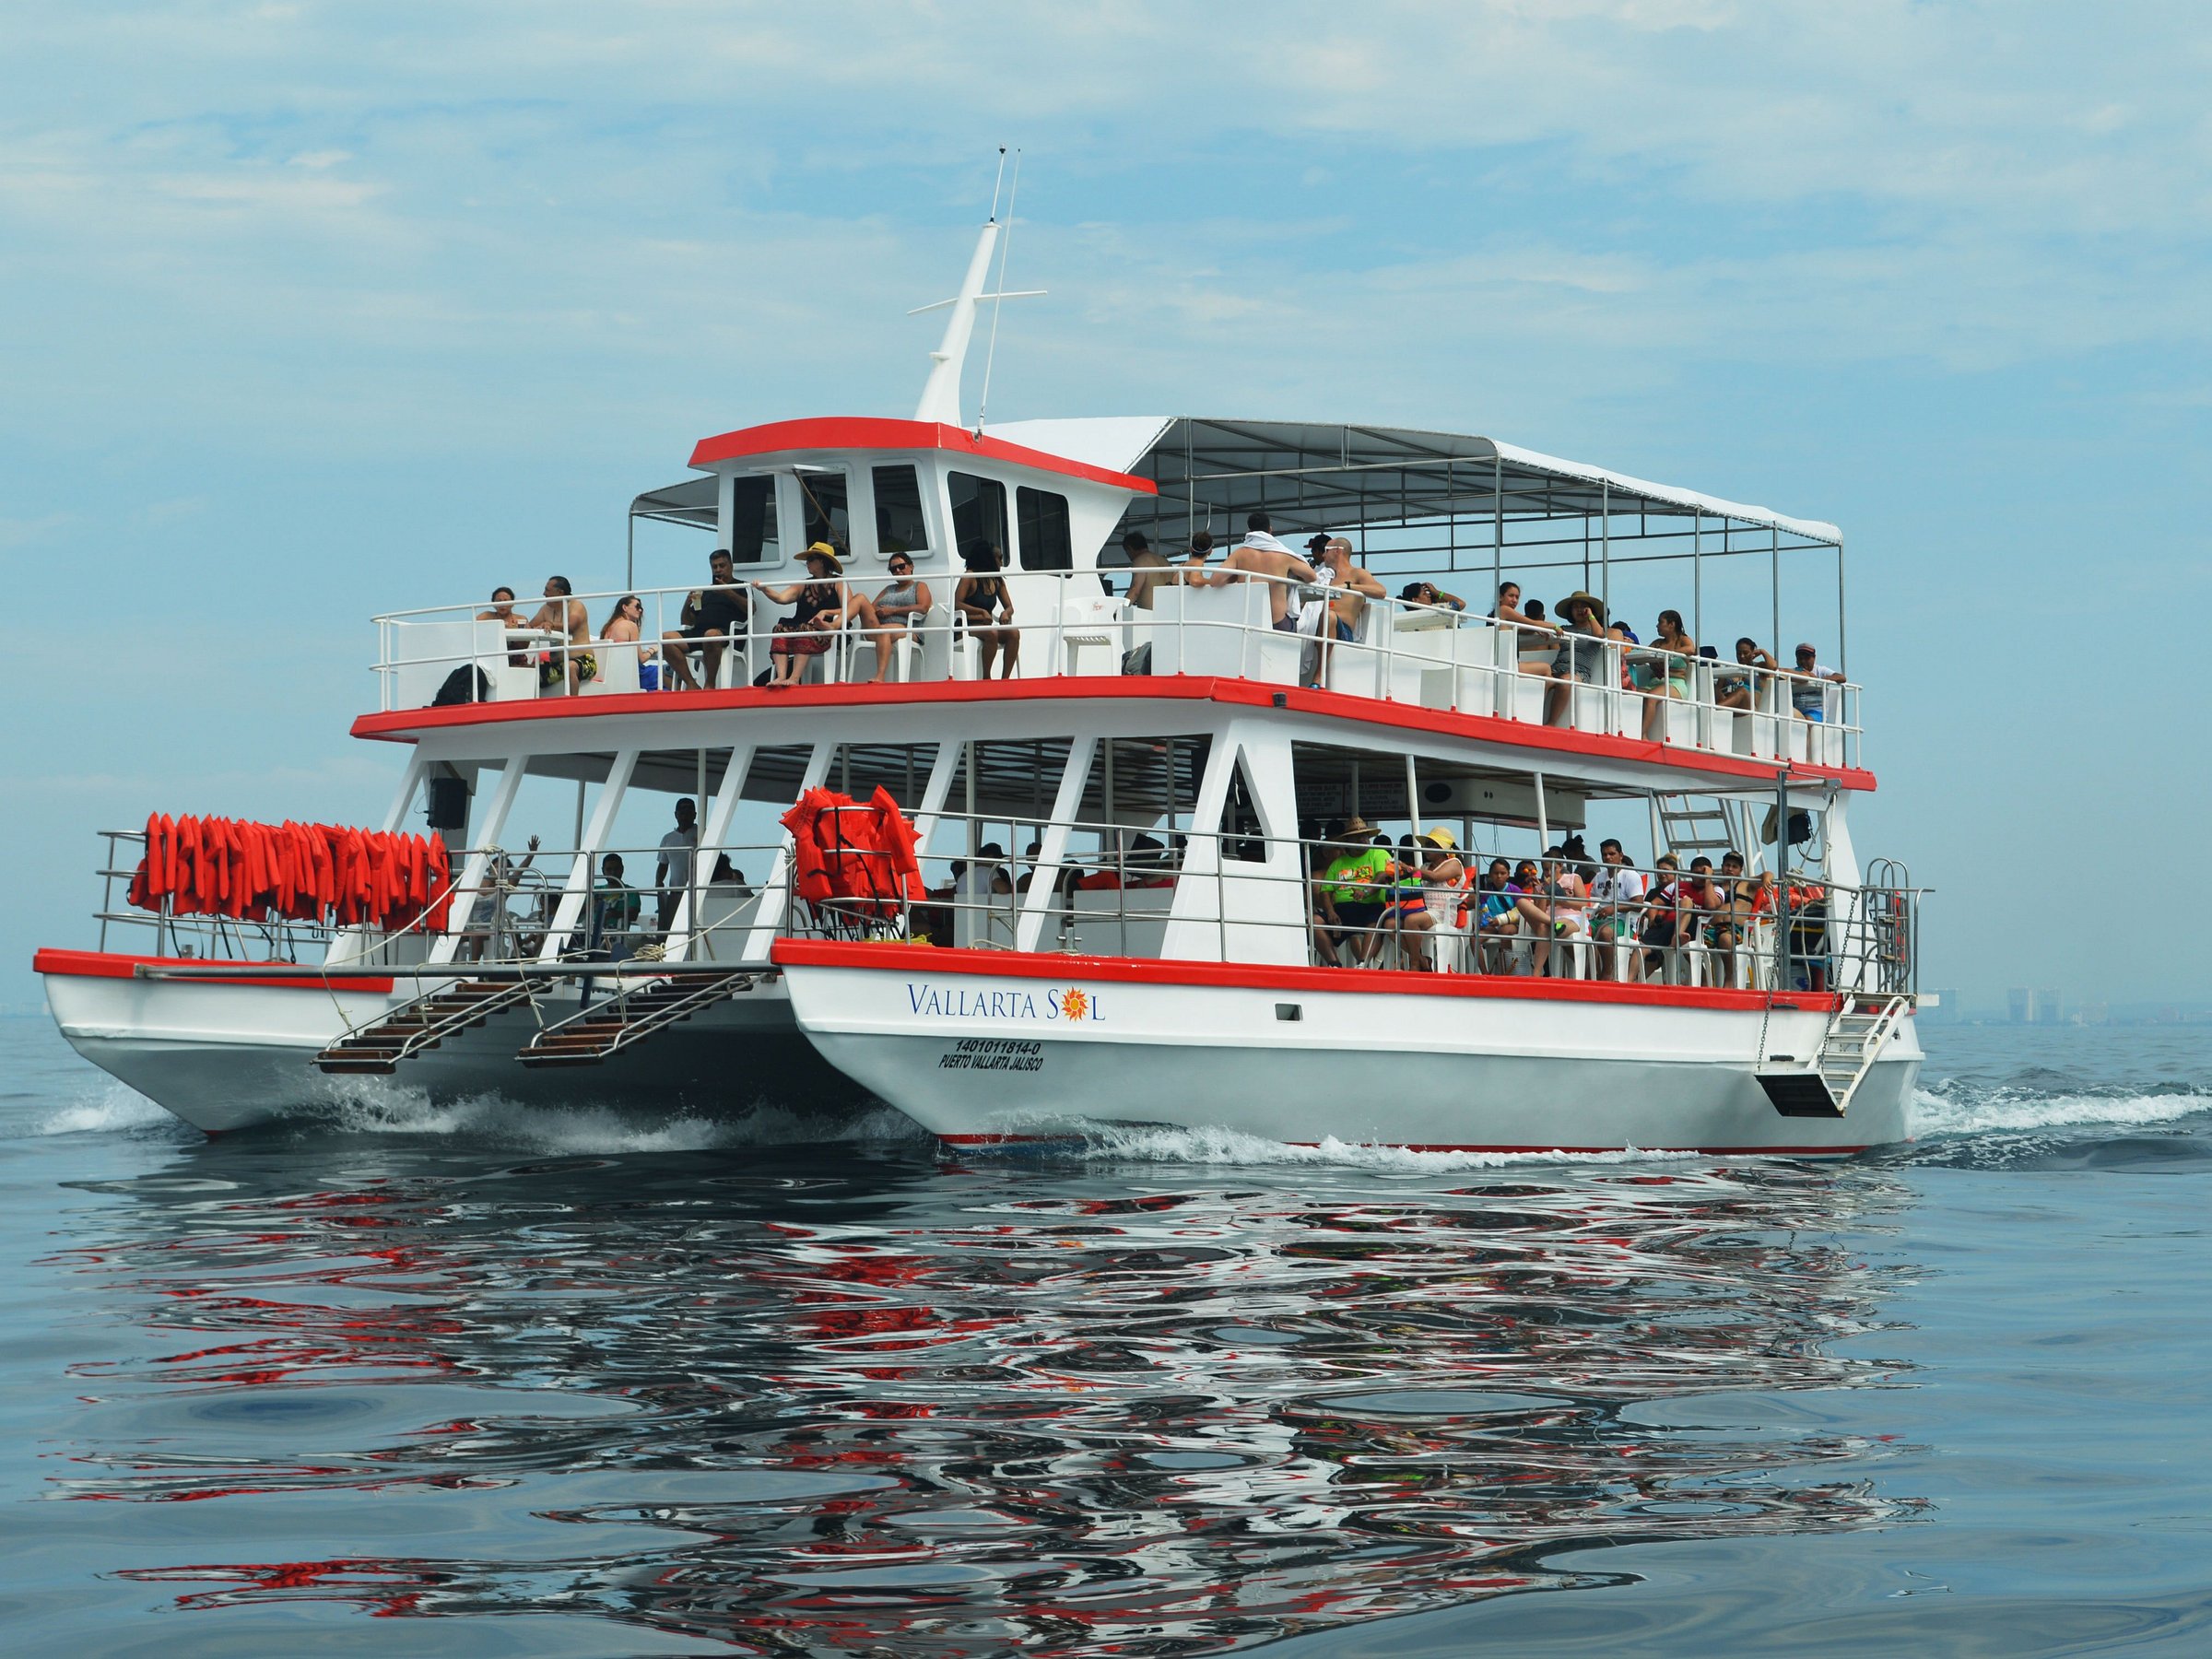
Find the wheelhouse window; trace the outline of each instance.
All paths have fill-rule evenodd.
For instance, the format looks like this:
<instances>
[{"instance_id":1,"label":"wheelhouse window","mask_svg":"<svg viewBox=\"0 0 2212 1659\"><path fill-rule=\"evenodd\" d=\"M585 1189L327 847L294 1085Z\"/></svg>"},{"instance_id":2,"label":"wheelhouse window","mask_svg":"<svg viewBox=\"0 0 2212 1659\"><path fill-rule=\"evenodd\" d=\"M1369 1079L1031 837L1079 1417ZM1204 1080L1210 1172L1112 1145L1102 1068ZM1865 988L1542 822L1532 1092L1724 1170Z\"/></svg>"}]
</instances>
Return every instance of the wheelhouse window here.
<instances>
[{"instance_id":1,"label":"wheelhouse window","mask_svg":"<svg viewBox=\"0 0 2212 1659\"><path fill-rule=\"evenodd\" d=\"M850 553L851 546L848 480L845 472L803 469L796 473L801 496L804 522L803 543L828 542L842 557Z\"/></svg>"},{"instance_id":2,"label":"wheelhouse window","mask_svg":"<svg viewBox=\"0 0 2212 1659\"><path fill-rule=\"evenodd\" d=\"M1021 569L1035 571L1070 571L1073 566L1068 499L1062 494L1024 486L1017 488L1016 502Z\"/></svg>"},{"instance_id":3,"label":"wheelhouse window","mask_svg":"<svg viewBox=\"0 0 2212 1659\"><path fill-rule=\"evenodd\" d=\"M912 555L927 551L928 538L917 467L910 465L875 465L872 477L878 552L887 557L901 553Z\"/></svg>"},{"instance_id":4,"label":"wheelhouse window","mask_svg":"<svg viewBox=\"0 0 2212 1659\"><path fill-rule=\"evenodd\" d=\"M729 543L735 563L740 565L775 563L780 558L774 478L770 476L750 476L733 478Z\"/></svg>"},{"instance_id":5,"label":"wheelhouse window","mask_svg":"<svg viewBox=\"0 0 2212 1659\"><path fill-rule=\"evenodd\" d=\"M1004 554L1008 547L1006 491L1003 482L956 471L947 474L956 553L978 536L987 539Z\"/></svg>"}]
</instances>

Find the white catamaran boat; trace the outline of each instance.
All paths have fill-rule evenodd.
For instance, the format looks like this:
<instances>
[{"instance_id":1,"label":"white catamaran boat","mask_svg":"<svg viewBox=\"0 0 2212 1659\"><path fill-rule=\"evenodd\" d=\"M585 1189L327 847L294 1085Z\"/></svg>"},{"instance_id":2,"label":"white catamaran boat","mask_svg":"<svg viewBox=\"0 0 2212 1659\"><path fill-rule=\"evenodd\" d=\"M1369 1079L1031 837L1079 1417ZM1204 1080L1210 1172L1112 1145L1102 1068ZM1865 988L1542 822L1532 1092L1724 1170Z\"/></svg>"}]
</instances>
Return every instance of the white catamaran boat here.
<instances>
[{"instance_id":1,"label":"white catamaran boat","mask_svg":"<svg viewBox=\"0 0 2212 1659\"><path fill-rule=\"evenodd\" d=\"M1734 645L1759 632L1781 653L1784 566L1794 597L1833 577L1835 663L1842 664L1842 539L1835 528L1469 436L1358 425L1197 417L1041 420L971 429L959 414L960 371L997 227L986 226L913 418L794 418L700 441L690 480L635 498L631 525L695 527L708 583L553 597L538 616L480 602L377 618L379 702L352 730L409 757L381 831L111 830L98 948L39 951L52 1012L78 1053L209 1133L316 1112L360 1089L725 1113L773 1103L833 1112L877 1097L959 1147L1068 1135L1088 1124L1218 1126L1272 1138L1448 1148L1842 1153L1903 1139L1921 1053L1914 1032L1917 893L1896 865L1862 863L1847 818L1865 771L1856 687L1818 661ZM1637 642L1607 626L1646 597L1679 611L1677 631ZM679 796L697 817L665 839ZM1696 648L1710 620L1730 647Z\"/></svg>"}]
</instances>

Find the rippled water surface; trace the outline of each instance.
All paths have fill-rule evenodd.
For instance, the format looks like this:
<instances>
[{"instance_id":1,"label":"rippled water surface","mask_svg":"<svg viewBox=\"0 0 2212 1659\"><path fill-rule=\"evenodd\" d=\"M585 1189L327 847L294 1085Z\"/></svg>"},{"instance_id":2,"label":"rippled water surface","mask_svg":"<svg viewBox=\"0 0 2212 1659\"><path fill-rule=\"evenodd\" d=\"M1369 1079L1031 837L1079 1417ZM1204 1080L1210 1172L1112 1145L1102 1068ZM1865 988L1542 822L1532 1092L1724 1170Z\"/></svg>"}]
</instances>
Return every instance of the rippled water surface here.
<instances>
[{"instance_id":1,"label":"rippled water surface","mask_svg":"<svg viewBox=\"0 0 2212 1659\"><path fill-rule=\"evenodd\" d=\"M949 1162L885 1113L824 1144L773 1110L736 1126L385 1101L324 1128L206 1143L73 1060L41 1019L0 1020L0 1628L16 1653L731 1653L875 1655L1576 1653L2212 1653L2212 1031L1934 1030L1915 1147L1842 1165L1688 1158L1544 1160L1288 1148L1203 1134L1131 1136L1047 1161Z\"/></svg>"}]
</instances>

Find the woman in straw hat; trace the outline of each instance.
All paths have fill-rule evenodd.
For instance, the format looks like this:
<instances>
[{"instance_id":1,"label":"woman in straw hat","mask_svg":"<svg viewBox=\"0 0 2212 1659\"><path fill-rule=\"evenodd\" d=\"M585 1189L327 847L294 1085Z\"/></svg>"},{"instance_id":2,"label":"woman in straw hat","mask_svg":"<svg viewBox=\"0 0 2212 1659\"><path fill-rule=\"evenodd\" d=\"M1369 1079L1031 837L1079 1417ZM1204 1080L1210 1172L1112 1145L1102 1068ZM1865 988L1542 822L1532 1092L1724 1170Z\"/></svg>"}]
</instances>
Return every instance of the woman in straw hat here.
<instances>
[{"instance_id":1,"label":"woman in straw hat","mask_svg":"<svg viewBox=\"0 0 2212 1659\"><path fill-rule=\"evenodd\" d=\"M840 561L831 545L818 541L808 547L803 559L813 580L782 588L757 582L753 585L771 601L794 606L791 616L777 620L771 641L771 672L767 688L784 688L799 684L807 658L824 652L844 621L848 602Z\"/></svg>"},{"instance_id":2,"label":"woman in straw hat","mask_svg":"<svg viewBox=\"0 0 2212 1659\"><path fill-rule=\"evenodd\" d=\"M1546 719L1551 724L1567 724L1573 684L1606 685L1606 673L1608 653L1606 642L1606 615L1603 600L1580 589L1559 603L1554 613L1565 621L1561 643L1554 661L1553 675L1555 682L1548 694Z\"/></svg>"}]
</instances>

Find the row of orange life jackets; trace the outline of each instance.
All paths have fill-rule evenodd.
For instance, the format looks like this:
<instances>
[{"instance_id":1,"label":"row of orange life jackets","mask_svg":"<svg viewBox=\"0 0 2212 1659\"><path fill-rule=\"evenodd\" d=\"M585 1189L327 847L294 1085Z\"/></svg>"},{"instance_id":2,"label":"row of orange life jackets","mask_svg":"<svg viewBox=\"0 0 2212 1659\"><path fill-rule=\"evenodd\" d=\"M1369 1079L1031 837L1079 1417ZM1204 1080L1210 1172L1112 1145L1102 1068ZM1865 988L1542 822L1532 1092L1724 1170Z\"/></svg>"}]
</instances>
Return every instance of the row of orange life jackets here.
<instances>
[{"instance_id":1,"label":"row of orange life jackets","mask_svg":"<svg viewBox=\"0 0 2212 1659\"><path fill-rule=\"evenodd\" d=\"M288 821L275 825L225 818L156 814L146 823L147 853L133 875L129 893L133 904L178 915L203 914L256 921L280 919L394 929L420 924L434 931L445 928L452 900L453 875L448 849L439 837Z\"/></svg>"}]
</instances>

